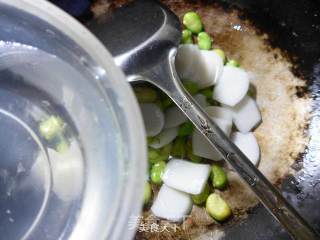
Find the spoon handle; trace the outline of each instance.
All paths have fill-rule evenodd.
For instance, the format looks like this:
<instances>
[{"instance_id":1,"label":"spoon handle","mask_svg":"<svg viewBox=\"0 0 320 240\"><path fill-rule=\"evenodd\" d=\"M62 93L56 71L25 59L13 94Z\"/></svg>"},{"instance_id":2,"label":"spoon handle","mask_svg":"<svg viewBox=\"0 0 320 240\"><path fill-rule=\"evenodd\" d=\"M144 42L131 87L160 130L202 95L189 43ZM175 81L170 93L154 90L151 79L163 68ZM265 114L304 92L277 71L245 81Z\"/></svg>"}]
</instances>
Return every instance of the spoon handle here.
<instances>
[{"instance_id":1,"label":"spoon handle","mask_svg":"<svg viewBox=\"0 0 320 240\"><path fill-rule=\"evenodd\" d=\"M233 168L248 185L264 205L270 212L283 226L290 234L294 239L305 240L313 240L320 239L319 236L299 214L286 200L281 194L235 145L233 144L223 132L210 118L185 90L179 79L174 66L174 62L176 51L174 48L169 55L167 66L162 66L162 74L171 78L164 81L159 81L152 79L151 82L159 86L179 107L209 142Z\"/></svg>"}]
</instances>

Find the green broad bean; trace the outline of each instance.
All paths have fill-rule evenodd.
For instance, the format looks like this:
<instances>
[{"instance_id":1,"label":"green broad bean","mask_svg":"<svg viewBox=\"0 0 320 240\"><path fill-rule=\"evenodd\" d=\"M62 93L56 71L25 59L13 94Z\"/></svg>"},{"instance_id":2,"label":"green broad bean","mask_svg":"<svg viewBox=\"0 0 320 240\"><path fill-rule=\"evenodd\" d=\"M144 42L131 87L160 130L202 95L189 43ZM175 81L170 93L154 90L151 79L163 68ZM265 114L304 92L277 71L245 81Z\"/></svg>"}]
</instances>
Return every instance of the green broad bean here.
<instances>
[{"instance_id":1,"label":"green broad bean","mask_svg":"<svg viewBox=\"0 0 320 240\"><path fill-rule=\"evenodd\" d=\"M221 58L223 62L224 64L226 60L226 57L224 51L221 49L216 49L212 50L215 51Z\"/></svg>"},{"instance_id":2,"label":"green broad bean","mask_svg":"<svg viewBox=\"0 0 320 240\"><path fill-rule=\"evenodd\" d=\"M211 170L211 176L212 186L215 188L222 190L226 188L228 181L227 176L225 172L220 166L216 165L212 165Z\"/></svg>"},{"instance_id":3,"label":"green broad bean","mask_svg":"<svg viewBox=\"0 0 320 240\"><path fill-rule=\"evenodd\" d=\"M188 121L184 123L179 127L178 134L179 137L184 137L188 136L192 134L194 128L193 124L189 121Z\"/></svg>"},{"instance_id":4,"label":"green broad bean","mask_svg":"<svg viewBox=\"0 0 320 240\"><path fill-rule=\"evenodd\" d=\"M192 150L188 150L187 153L188 160L189 158L192 162L197 163L201 162L202 160L202 158L193 154Z\"/></svg>"},{"instance_id":5,"label":"green broad bean","mask_svg":"<svg viewBox=\"0 0 320 240\"><path fill-rule=\"evenodd\" d=\"M226 66L239 67L240 67L240 65L238 61L234 59L231 59L227 61Z\"/></svg>"},{"instance_id":6,"label":"green broad bean","mask_svg":"<svg viewBox=\"0 0 320 240\"><path fill-rule=\"evenodd\" d=\"M170 107L174 104L172 100L170 100L172 99L168 97L162 100L162 109L164 110Z\"/></svg>"},{"instance_id":7,"label":"green broad bean","mask_svg":"<svg viewBox=\"0 0 320 240\"><path fill-rule=\"evenodd\" d=\"M148 149L148 159L150 164L154 164L162 160L163 160L163 156L162 158L160 150L151 148L150 146Z\"/></svg>"},{"instance_id":8,"label":"green broad bean","mask_svg":"<svg viewBox=\"0 0 320 240\"><path fill-rule=\"evenodd\" d=\"M210 193L210 189L208 184L206 184L203 190L200 194L196 195L192 195L192 199L193 203L197 205L201 205L205 203Z\"/></svg>"},{"instance_id":9,"label":"green broad bean","mask_svg":"<svg viewBox=\"0 0 320 240\"><path fill-rule=\"evenodd\" d=\"M149 203L151 201L152 195L152 191L151 186L149 182L146 182L144 188L144 198L143 196L144 203L145 205Z\"/></svg>"},{"instance_id":10,"label":"green broad bean","mask_svg":"<svg viewBox=\"0 0 320 240\"><path fill-rule=\"evenodd\" d=\"M186 90L192 95L194 95L200 91L198 90L200 90L198 85L196 83L189 80L183 80L183 85Z\"/></svg>"},{"instance_id":11,"label":"green broad bean","mask_svg":"<svg viewBox=\"0 0 320 240\"><path fill-rule=\"evenodd\" d=\"M167 161L170 155L171 150L172 148L172 144L170 143L166 145L160 149L161 154L164 156L165 156L165 161Z\"/></svg>"},{"instance_id":12,"label":"green broad bean","mask_svg":"<svg viewBox=\"0 0 320 240\"><path fill-rule=\"evenodd\" d=\"M198 163L202 161L202 158L193 154L192 147L192 140L190 139L188 139L186 148L187 154L187 158L193 162Z\"/></svg>"},{"instance_id":13,"label":"green broad bean","mask_svg":"<svg viewBox=\"0 0 320 240\"><path fill-rule=\"evenodd\" d=\"M55 150L59 153L65 153L69 148L69 144L67 140L62 136L59 136L57 139L55 146Z\"/></svg>"},{"instance_id":14,"label":"green broad bean","mask_svg":"<svg viewBox=\"0 0 320 240\"><path fill-rule=\"evenodd\" d=\"M205 96L207 101L210 106L220 106L220 104L216 101L213 99L213 93L214 87L207 87L209 88L202 89L199 93L204 95Z\"/></svg>"},{"instance_id":15,"label":"green broad bean","mask_svg":"<svg viewBox=\"0 0 320 240\"><path fill-rule=\"evenodd\" d=\"M158 99L158 95L156 90L149 87L142 87L138 86L140 87L134 87L134 91L137 98L140 103L147 103L156 102Z\"/></svg>"},{"instance_id":16,"label":"green broad bean","mask_svg":"<svg viewBox=\"0 0 320 240\"><path fill-rule=\"evenodd\" d=\"M148 137L147 140L148 145L150 145L154 143L160 143L160 138L157 136L159 135L152 137ZM158 153L161 154L161 150L162 149L158 150ZM151 148L153 147L151 146L150 146Z\"/></svg>"},{"instance_id":17,"label":"green broad bean","mask_svg":"<svg viewBox=\"0 0 320 240\"><path fill-rule=\"evenodd\" d=\"M186 145L186 139L183 137L177 137L173 143L172 149L171 151L171 155L174 157L180 158L184 158L186 154L185 143Z\"/></svg>"},{"instance_id":18,"label":"green broad bean","mask_svg":"<svg viewBox=\"0 0 320 240\"><path fill-rule=\"evenodd\" d=\"M220 195L216 193L211 193L213 194L210 194L206 201L206 209L210 216L216 220L221 222L225 220L231 216L232 212L228 204L222 199Z\"/></svg>"},{"instance_id":19,"label":"green broad bean","mask_svg":"<svg viewBox=\"0 0 320 240\"><path fill-rule=\"evenodd\" d=\"M62 133L64 129L64 125L63 121L60 117L54 116L50 116L50 117L42 121L39 126L39 131L42 137L43 137L48 141L53 139L58 136Z\"/></svg>"},{"instance_id":20,"label":"green broad bean","mask_svg":"<svg viewBox=\"0 0 320 240\"><path fill-rule=\"evenodd\" d=\"M160 90L159 89L159 94L162 105L162 110L164 110L170 107L174 104L172 100L163 92Z\"/></svg>"},{"instance_id":21,"label":"green broad bean","mask_svg":"<svg viewBox=\"0 0 320 240\"><path fill-rule=\"evenodd\" d=\"M182 36L181 43L184 44L193 44L192 33L190 30L186 29L182 31Z\"/></svg>"},{"instance_id":22,"label":"green broad bean","mask_svg":"<svg viewBox=\"0 0 320 240\"><path fill-rule=\"evenodd\" d=\"M162 176L165 170L166 166L166 162L162 161L161 161L154 164L151 169L150 175L151 181L155 184L156 184L160 185L162 182Z\"/></svg>"},{"instance_id":23,"label":"green broad bean","mask_svg":"<svg viewBox=\"0 0 320 240\"><path fill-rule=\"evenodd\" d=\"M207 99L208 100L210 99L211 100L213 96L213 87L210 87L203 89L199 92L204 95Z\"/></svg>"},{"instance_id":24,"label":"green broad bean","mask_svg":"<svg viewBox=\"0 0 320 240\"><path fill-rule=\"evenodd\" d=\"M196 12L190 11L191 12L187 12L183 17L183 23L186 28L192 32L192 33L197 34L201 32L203 28L203 25L200 17Z\"/></svg>"},{"instance_id":25,"label":"green broad bean","mask_svg":"<svg viewBox=\"0 0 320 240\"><path fill-rule=\"evenodd\" d=\"M149 146L152 142L153 144L155 140L156 141L155 137L147 137L147 143Z\"/></svg>"},{"instance_id":26,"label":"green broad bean","mask_svg":"<svg viewBox=\"0 0 320 240\"><path fill-rule=\"evenodd\" d=\"M167 161L169 158L172 146L171 144L168 144L163 147L159 149L155 149L151 147L148 148L148 159L150 164L154 164L161 161ZM157 139L153 139L153 141L155 140Z\"/></svg>"},{"instance_id":27,"label":"green broad bean","mask_svg":"<svg viewBox=\"0 0 320 240\"><path fill-rule=\"evenodd\" d=\"M207 33L206 32L202 32L198 34L197 41L199 49L204 50L210 50L212 47L212 40L211 36Z\"/></svg>"}]
</instances>

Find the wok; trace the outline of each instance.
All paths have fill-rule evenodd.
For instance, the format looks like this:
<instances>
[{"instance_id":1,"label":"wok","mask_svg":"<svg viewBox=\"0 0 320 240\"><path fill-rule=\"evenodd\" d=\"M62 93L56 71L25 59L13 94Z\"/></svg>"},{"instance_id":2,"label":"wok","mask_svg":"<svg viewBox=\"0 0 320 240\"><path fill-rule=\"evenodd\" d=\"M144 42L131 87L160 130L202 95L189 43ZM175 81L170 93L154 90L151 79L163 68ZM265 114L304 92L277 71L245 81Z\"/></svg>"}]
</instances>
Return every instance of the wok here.
<instances>
[{"instance_id":1,"label":"wok","mask_svg":"<svg viewBox=\"0 0 320 240\"><path fill-rule=\"evenodd\" d=\"M263 118L269 125L257 130L258 138L262 146L262 170L273 183L279 186L283 194L301 214L316 230L320 231L320 166L320 66L320 1L276 0L261 0L177 1L161 1L168 5L180 17L188 10L195 10L201 14L205 23L206 30L212 34L216 45L223 48L229 55L239 58L245 68L254 73L259 72L256 82L258 104L262 105ZM187 228L169 235L163 234L148 234L141 232L137 234L136 239L185 239L190 238L207 239L216 237L223 239L291 239L288 235L264 208L248 194L241 197L233 199L236 206L235 217L228 223L221 225L213 223L201 225L196 223L197 219ZM94 2L91 6L91 12L84 13L82 20L86 21L90 15L97 17L102 14L107 14L115 8L124 4L128 1L113 1L102 0ZM239 185L226 194L234 196L239 193L239 189L246 191ZM240 205L239 201L246 202ZM270 111L264 111L264 107Z\"/></svg>"}]
</instances>

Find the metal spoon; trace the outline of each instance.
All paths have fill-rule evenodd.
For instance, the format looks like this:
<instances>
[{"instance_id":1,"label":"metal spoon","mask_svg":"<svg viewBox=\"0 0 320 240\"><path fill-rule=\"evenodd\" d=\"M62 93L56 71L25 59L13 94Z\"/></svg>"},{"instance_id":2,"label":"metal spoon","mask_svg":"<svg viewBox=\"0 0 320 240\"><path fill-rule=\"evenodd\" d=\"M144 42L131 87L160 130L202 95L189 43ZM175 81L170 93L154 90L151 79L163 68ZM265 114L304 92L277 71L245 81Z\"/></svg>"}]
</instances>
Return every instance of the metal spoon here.
<instances>
[{"instance_id":1,"label":"metal spoon","mask_svg":"<svg viewBox=\"0 0 320 240\"><path fill-rule=\"evenodd\" d=\"M90 30L102 41L114 57L116 64L122 68L130 82L139 81L146 81L162 89L179 107L199 130L250 187L263 204L291 235L295 239L315 240L320 238L317 234L289 203L285 199L281 194L250 161L228 138L201 108L185 90L180 81L175 69L175 57L181 36L180 23L176 15L163 5L157 2L149 0L142 0L133 2L124 7L116 10L109 15L104 15L88 25Z\"/></svg>"}]
</instances>

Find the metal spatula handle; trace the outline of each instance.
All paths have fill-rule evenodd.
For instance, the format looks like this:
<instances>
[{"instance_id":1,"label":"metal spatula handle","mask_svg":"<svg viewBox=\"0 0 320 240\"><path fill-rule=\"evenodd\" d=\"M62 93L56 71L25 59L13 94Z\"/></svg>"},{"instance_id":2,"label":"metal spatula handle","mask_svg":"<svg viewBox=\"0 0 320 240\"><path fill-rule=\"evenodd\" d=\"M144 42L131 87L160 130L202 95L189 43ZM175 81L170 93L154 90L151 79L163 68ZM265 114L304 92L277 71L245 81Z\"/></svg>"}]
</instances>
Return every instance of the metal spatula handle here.
<instances>
[{"instance_id":1,"label":"metal spatula handle","mask_svg":"<svg viewBox=\"0 0 320 240\"><path fill-rule=\"evenodd\" d=\"M291 235L294 239L305 240L313 240L320 239L317 234L299 214L286 200L281 194L264 176L238 148L237 146L232 143L224 133L210 118L185 90L179 79L174 66L174 62L176 49L173 49L169 54L167 66L161 66L158 71L152 68L152 75L148 76L151 83L155 84L163 90L179 107L197 128L233 168L239 175L250 187L263 204ZM170 76L172 80L162 81L160 76Z\"/></svg>"}]
</instances>

